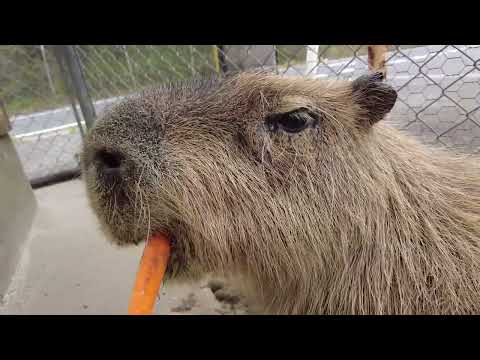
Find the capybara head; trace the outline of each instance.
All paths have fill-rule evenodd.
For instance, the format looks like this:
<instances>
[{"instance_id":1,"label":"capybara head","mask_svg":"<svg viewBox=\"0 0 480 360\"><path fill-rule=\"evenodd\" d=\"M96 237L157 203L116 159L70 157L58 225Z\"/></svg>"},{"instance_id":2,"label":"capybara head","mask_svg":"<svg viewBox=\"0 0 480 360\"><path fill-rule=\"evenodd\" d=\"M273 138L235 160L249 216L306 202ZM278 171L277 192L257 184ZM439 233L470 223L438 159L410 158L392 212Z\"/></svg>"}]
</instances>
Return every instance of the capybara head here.
<instances>
[{"instance_id":1,"label":"capybara head","mask_svg":"<svg viewBox=\"0 0 480 360\"><path fill-rule=\"evenodd\" d=\"M173 241L172 263L168 266L170 275L195 277L210 271L260 266L265 273L275 272L278 260L293 264L300 261L308 243L297 247L295 242L301 242L305 228L321 224L315 218L332 205L333 198L321 195L336 189L319 189L319 178L348 177L352 165L346 158L367 147L370 128L390 111L396 100L396 91L382 82L381 74L366 75L354 81L322 81L304 78L287 78L264 73L241 73L222 79L200 80L152 89L131 97L106 112L88 135L83 156L83 170L91 203L111 240L120 245L138 244L153 232L162 231L169 233ZM331 164L340 153L345 157L345 164ZM255 261L263 256L266 262Z\"/></svg>"},{"instance_id":2,"label":"capybara head","mask_svg":"<svg viewBox=\"0 0 480 360\"><path fill-rule=\"evenodd\" d=\"M167 268L168 278L193 280L209 273L240 275L256 290L265 308L274 313L462 313L480 311L480 167L478 162L425 147L382 122L395 103L397 94L377 73L363 76L353 81L330 81L299 77L284 77L261 72L235 74L225 78L197 81L151 89L131 97L107 111L88 134L82 159L84 175L90 201L110 239L118 245L138 244L154 232L167 232L172 240L172 256Z\"/></svg>"}]
</instances>

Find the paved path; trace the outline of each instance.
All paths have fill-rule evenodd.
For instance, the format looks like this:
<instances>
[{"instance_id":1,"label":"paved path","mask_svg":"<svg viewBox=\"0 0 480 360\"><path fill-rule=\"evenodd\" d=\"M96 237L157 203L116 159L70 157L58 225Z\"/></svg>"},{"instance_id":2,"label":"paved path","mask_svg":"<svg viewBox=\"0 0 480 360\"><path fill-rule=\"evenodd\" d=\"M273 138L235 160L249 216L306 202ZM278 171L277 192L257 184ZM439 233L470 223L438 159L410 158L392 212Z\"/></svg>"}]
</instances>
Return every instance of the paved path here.
<instances>
[{"instance_id":1,"label":"paved path","mask_svg":"<svg viewBox=\"0 0 480 360\"><path fill-rule=\"evenodd\" d=\"M25 245L19 265L9 288L0 303L0 314L28 314L53 315L86 314L92 315L107 314L126 314L130 296L143 247L117 248L108 242L100 231L98 223L88 205L83 182L75 180L44 188L34 191L38 204L37 215L33 225L30 238ZM242 314L246 309L242 306L232 308L217 301L209 288L205 288L206 281L188 285L165 285L161 291L161 295L156 307L156 314L166 315L185 314Z\"/></svg>"}]
</instances>

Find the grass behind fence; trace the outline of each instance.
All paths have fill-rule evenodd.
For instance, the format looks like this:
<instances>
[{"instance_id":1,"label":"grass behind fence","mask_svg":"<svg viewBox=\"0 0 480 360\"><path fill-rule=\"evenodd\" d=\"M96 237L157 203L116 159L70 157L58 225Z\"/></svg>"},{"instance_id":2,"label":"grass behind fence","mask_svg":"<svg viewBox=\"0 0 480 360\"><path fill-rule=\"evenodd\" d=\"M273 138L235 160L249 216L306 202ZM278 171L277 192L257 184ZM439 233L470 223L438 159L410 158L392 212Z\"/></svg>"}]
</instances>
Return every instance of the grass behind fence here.
<instances>
[{"instance_id":1,"label":"grass behind fence","mask_svg":"<svg viewBox=\"0 0 480 360\"><path fill-rule=\"evenodd\" d=\"M215 72L213 53L211 45L179 46L158 46L130 45L125 47L115 46L77 46L77 52L80 57L82 66L91 95L94 99L99 99L127 94L152 85L178 80L183 80L198 76L206 76Z\"/></svg>"}]
</instances>

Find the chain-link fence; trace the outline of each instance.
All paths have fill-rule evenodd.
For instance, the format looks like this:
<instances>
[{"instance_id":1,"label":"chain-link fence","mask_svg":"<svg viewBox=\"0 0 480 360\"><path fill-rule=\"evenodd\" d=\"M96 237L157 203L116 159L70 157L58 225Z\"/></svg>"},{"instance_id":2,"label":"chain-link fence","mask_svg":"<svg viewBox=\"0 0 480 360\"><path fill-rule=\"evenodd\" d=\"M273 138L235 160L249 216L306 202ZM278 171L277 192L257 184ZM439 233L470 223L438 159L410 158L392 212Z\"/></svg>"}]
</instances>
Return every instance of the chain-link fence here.
<instances>
[{"instance_id":1,"label":"chain-link fence","mask_svg":"<svg viewBox=\"0 0 480 360\"><path fill-rule=\"evenodd\" d=\"M74 169L79 166L75 156L81 144L80 130L76 123L72 123L72 109L65 83L60 66L51 47L40 45L28 46L0 46L0 97L6 105L6 109L9 115L12 129L10 133L14 140L27 176L32 180Z\"/></svg>"},{"instance_id":2,"label":"chain-link fence","mask_svg":"<svg viewBox=\"0 0 480 360\"><path fill-rule=\"evenodd\" d=\"M195 77L253 68L264 68L286 76L298 75L319 78L336 78L351 79L368 72L368 45L246 45L242 46L194 45L175 46L169 45L139 45L13 46L0 46L0 97L6 105L12 124L11 134L14 138L27 175L32 180L78 168L78 154L84 130L83 124L126 95L152 85ZM385 55L387 79L398 91L398 99L390 117L395 125L429 143L441 144L459 151L474 153L480 152L480 45L399 45L389 47Z\"/></svg>"}]
</instances>

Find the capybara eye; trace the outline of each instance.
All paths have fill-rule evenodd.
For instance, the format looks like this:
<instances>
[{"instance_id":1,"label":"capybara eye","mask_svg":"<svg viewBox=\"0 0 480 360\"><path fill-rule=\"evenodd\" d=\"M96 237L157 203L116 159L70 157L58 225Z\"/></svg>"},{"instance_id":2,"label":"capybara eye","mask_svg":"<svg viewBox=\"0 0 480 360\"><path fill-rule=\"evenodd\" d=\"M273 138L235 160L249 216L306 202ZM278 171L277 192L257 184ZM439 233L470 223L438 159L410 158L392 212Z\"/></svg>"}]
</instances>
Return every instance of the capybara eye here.
<instances>
[{"instance_id":1,"label":"capybara eye","mask_svg":"<svg viewBox=\"0 0 480 360\"><path fill-rule=\"evenodd\" d=\"M302 108L286 113L279 113L268 116L266 120L266 124L270 131L276 131L280 130L284 131L288 133L297 133L302 131L308 127L312 127L316 125L317 121L317 117L312 113L306 109Z\"/></svg>"},{"instance_id":2,"label":"capybara eye","mask_svg":"<svg viewBox=\"0 0 480 360\"><path fill-rule=\"evenodd\" d=\"M283 131L294 133L299 132L306 128L307 124L307 119L299 114L297 113L292 113L287 116L283 117L279 119L279 124Z\"/></svg>"}]
</instances>

